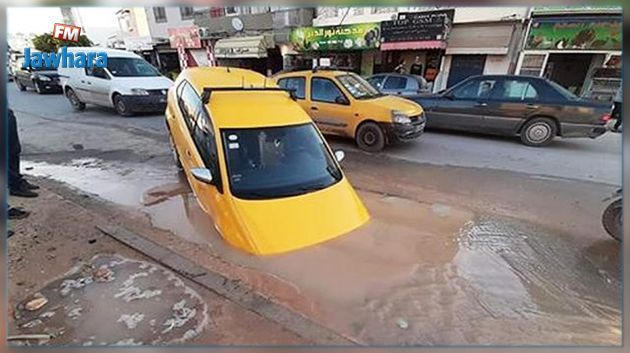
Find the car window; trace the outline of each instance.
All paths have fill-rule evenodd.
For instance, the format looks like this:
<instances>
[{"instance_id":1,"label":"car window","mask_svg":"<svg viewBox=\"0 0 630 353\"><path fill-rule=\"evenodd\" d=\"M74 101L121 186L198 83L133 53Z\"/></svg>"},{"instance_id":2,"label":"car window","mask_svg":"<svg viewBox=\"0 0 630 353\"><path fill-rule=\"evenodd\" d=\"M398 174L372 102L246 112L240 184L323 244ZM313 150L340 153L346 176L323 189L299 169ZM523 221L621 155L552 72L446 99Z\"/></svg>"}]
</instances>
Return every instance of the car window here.
<instances>
[{"instance_id":1,"label":"car window","mask_svg":"<svg viewBox=\"0 0 630 353\"><path fill-rule=\"evenodd\" d=\"M109 79L109 77L105 70L102 68L94 66L90 67L85 67L85 73L87 76L91 76L104 79Z\"/></svg>"},{"instance_id":2,"label":"car window","mask_svg":"<svg viewBox=\"0 0 630 353\"><path fill-rule=\"evenodd\" d=\"M375 98L383 95L376 89L371 84L361 77L353 73L348 73L342 75L336 76L339 81L354 98L359 99L366 99Z\"/></svg>"},{"instance_id":3,"label":"car window","mask_svg":"<svg viewBox=\"0 0 630 353\"><path fill-rule=\"evenodd\" d=\"M367 81L375 87L375 88L380 89L382 88L382 85L385 78L385 76L372 76L367 79Z\"/></svg>"},{"instance_id":4,"label":"car window","mask_svg":"<svg viewBox=\"0 0 630 353\"><path fill-rule=\"evenodd\" d=\"M416 91L420 89L420 85L418 80L416 79L410 79L408 80L407 81L407 85L406 89L411 90L416 90Z\"/></svg>"},{"instance_id":5,"label":"car window","mask_svg":"<svg viewBox=\"0 0 630 353\"><path fill-rule=\"evenodd\" d=\"M305 81L306 81L304 77L291 77L289 78L284 78L279 80L278 85L283 88L290 89L294 90L295 96L299 99L305 99Z\"/></svg>"},{"instance_id":6,"label":"car window","mask_svg":"<svg viewBox=\"0 0 630 353\"><path fill-rule=\"evenodd\" d=\"M199 108L201 107L201 100L197 93L191 85L188 82L184 81L181 84L180 94L179 92L178 97L178 103L182 115L190 132L194 132L194 129Z\"/></svg>"},{"instance_id":7,"label":"car window","mask_svg":"<svg viewBox=\"0 0 630 353\"><path fill-rule=\"evenodd\" d=\"M219 168L217 147L215 137L214 129L210 117L201 100L199 100L196 118L196 123L193 134L192 136L198 151L206 167L211 171L213 178L212 182L221 193L222 191L222 186Z\"/></svg>"},{"instance_id":8,"label":"car window","mask_svg":"<svg viewBox=\"0 0 630 353\"><path fill-rule=\"evenodd\" d=\"M157 69L143 59L139 58L113 57L109 57L107 63L107 68L113 76L122 77L141 77L162 76Z\"/></svg>"},{"instance_id":9,"label":"car window","mask_svg":"<svg viewBox=\"0 0 630 353\"><path fill-rule=\"evenodd\" d=\"M506 80L503 84L503 89L497 91L496 96L502 99L515 100L538 99L538 93L534 87L526 80Z\"/></svg>"},{"instance_id":10,"label":"car window","mask_svg":"<svg viewBox=\"0 0 630 353\"><path fill-rule=\"evenodd\" d=\"M406 88L407 82L407 78L399 76L389 76L385 81L383 88L387 90L401 90Z\"/></svg>"},{"instance_id":11,"label":"car window","mask_svg":"<svg viewBox=\"0 0 630 353\"><path fill-rule=\"evenodd\" d=\"M331 103L335 103L338 97L345 97L337 85L330 79L317 77L313 77L311 81L311 100L316 101Z\"/></svg>"},{"instance_id":12,"label":"car window","mask_svg":"<svg viewBox=\"0 0 630 353\"><path fill-rule=\"evenodd\" d=\"M496 84L496 79L473 79L457 87L452 91L453 97L461 99L472 99L489 98Z\"/></svg>"},{"instance_id":13,"label":"car window","mask_svg":"<svg viewBox=\"0 0 630 353\"><path fill-rule=\"evenodd\" d=\"M268 199L300 195L326 188L342 180L342 174L324 141L312 123L298 125L258 128L236 129L222 129L221 134L224 146L228 177L231 193L238 198L247 199Z\"/></svg>"}]
</instances>

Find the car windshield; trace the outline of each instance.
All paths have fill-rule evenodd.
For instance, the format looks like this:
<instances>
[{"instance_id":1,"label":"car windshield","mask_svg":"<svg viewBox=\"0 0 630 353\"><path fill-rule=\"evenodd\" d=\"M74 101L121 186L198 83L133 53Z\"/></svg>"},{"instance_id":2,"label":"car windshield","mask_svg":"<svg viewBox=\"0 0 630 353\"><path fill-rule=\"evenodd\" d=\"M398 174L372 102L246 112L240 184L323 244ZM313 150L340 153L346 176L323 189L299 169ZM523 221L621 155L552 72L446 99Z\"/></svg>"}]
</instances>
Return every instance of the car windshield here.
<instances>
[{"instance_id":1,"label":"car windshield","mask_svg":"<svg viewBox=\"0 0 630 353\"><path fill-rule=\"evenodd\" d=\"M350 93L355 99L367 99L379 97L383 95L377 89L364 79L354 73L337 76L337 78L341 83Z\"/></svg>"},{"instance_id":2,"label":"car windshield","mask_svg":"<svg viewBox=\"0 0 630 353\"><path fill-rule=\"evenodd\" d=\"M565 98L569 100L578 100L579 98L574 94L562 86L557 83L553 81L549 80L549 84Z\"/></svg>"},{"instance_id":3,"label":"car windshield","mask_svg":"<svg viewBox=\"0 0 630 353\"><path fill-rule=\"evenodd\" d=\"M124 77L136 77L157 76L161 75L157 69L143 59L137 58L120 58L110 57L107 61L107 68L113 76Z\"/></svg>"},{"instance_id":4,"label":"car windshield","mask_svg":"<svg viewBox=\"0 0 630 353\"><path fill-rule=\"evenodd\" d=\"M222 129L222 137L226 156L228 177L232 194L236 197L244 199L268 199L294 196L304 194L329 187L341 180L342 174L320 135L312 123L300 125L249 129Z\"/></svg>"}]
</instances>

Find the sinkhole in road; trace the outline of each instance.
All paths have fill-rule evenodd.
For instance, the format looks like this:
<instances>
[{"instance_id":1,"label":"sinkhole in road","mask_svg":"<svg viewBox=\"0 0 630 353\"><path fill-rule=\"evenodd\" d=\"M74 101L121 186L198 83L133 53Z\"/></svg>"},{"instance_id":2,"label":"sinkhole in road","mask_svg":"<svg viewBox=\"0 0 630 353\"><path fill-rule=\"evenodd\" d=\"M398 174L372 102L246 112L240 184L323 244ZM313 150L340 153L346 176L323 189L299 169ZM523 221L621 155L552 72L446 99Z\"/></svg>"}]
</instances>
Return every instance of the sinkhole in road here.
<instances>
[{"instance_id":1,"label":"sinkhole in road","mask_svg":"<svg viewBox=\"0 0 630 353\"><path fill-rule=\"evenodd\" d=\"M95 161L87 166L77 162L65 166L30 164L33 174L50 177L114 202L138 207L148 213L154 226L168 230L185 240L205 246L206 255L220 257L245 268L270 274L286 283L312 303L311 315L333 329L370 344L620 344L620 291L618 254L606 258L607 266L596 265L590 260L592 253L613 252L611 241L605 240L588 248L576 246L563 234L522 221L490 214L481 216L461 206L429 203L360 189L359 194L372 216L368 225L328 242L278 256L254 257L229 247L215 231L212 220L202 211L183 177L168 169L151 171L156 174L148 177L146 166L126 174L125 169ZM75 175L79 171L99 180L95 186ZM258 284L258 289L273 291L274 282Z\"/></svg>"}]
</instances>

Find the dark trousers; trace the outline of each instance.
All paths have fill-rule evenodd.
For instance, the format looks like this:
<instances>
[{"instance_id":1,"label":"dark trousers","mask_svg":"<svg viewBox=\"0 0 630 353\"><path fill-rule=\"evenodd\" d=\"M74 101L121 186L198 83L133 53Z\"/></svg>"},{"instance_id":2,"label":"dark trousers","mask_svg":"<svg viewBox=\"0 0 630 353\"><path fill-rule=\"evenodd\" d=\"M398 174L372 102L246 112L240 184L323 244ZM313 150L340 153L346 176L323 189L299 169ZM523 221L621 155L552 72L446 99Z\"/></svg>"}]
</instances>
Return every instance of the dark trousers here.
<instances>
[{"instance_id":1,"label":"dark trousers","mask_svg":"<svg viewBox=\"0 0 630 353\"><path fill-rule=\"evenodd\" d=\"M20 173L20 158L21 148L17 128L17 124L15 116L12 110L8 109L8 141L9 145L8 175L8 183L9 189L19 189L22 182L22 176Z\"/></svg>"},{"instance_id":2,"label":"dark trousers","mask_svg":"<svg viewBox=\"0 0 630 353\"><path fill-rule=\"evenodd\" d=\"M619 129L622 123L622 103L620 102L615 102L613 106L612 117L612 118L617 120L614 126L615 129Z\"/></svg>"}]
</instances>

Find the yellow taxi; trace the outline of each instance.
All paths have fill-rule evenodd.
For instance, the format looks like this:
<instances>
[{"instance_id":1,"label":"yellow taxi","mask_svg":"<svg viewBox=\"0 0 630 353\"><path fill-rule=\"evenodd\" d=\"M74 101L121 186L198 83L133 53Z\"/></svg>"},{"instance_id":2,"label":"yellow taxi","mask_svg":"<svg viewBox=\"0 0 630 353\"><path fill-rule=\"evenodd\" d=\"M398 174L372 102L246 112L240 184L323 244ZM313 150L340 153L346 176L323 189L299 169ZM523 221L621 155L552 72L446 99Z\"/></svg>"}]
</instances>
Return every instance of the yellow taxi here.
<instances>
[{"instance_id":1,"label":"yellow taxi","mask_svg":"<svg viewBox=\"0 0 630 353\"><path fill-rule=\"evenodd\" d=\"M292 93L278 86L258 73L243 69L220 67L199 67L183 70L168 93L166 119L174 154L202 208L213 220L217 230L228 243L249 253L263 255L280 253L301 248L334 238L361 226L369 220L369 215L362 202L340 168L339 161L344 158L342 150L333 153L308 115L301 109Z\"/></svg>"},{"instance_id":2,"label":"yellow taxi","mask_svg":"<svg viewBox=\"0 0 630 353\"><path fill-rule=\"evenodd\" d=\"M426 120L422 107L415 102L399 97L384 95L361 77L351 72L323 69L314 69L309 71L300 71L280 74L275 77L277 84L281 87L293 90L298 102L316 123L324 134L338 135L353 138L361 149L371 152L379 152L389 143L412 140L420 136L424 131Z\"/></svg>"}]
</instances>

